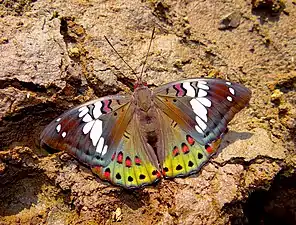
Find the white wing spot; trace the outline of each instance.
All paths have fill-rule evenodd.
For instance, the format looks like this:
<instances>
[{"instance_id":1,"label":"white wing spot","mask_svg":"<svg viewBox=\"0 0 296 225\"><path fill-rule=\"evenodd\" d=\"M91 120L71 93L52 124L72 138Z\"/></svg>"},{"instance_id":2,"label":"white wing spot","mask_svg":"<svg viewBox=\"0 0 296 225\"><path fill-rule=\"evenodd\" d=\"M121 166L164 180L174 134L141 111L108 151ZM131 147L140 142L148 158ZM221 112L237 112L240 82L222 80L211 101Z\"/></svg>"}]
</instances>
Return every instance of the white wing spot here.
<instances>
[{"instance_id":1,"label":"white wing spot","mask_svg":"<svg viewBox=\"0 0 296 225\"><path fill-rule=\"evenodd\" d=\"M92 140L93 146L96 146L102 133L102 121L100 120L96 120L91 130L90 135L90 139Z\"/></svg>"},{"instance_id":2,"label":"white wing spot","mask_svg":"<svg viewBox=\"0 0 296 225\"><path fill-rule=\"evenodd\" d=\"M55 120L57 121L55 122L59 122L61 119L61 118L59 118Z\"/></svg>"},{"instance_id":3,"label":"white wing spot","mask_svg":"<svg viewBox=\"0 0 296 225\"><path fill-rule=\"evenodd\" d=\"M197 98L197 100L205 106L207 107L211 107L211 101L207 98Z\"/></svg>"},{"instance_id":4,"label":"white wing spot","mask_svg":"<svg viewBox=\"0 0 296 225\"><path fill-rule=\"evenodd\" d=\"M91 121L85 124L85 127L84 125L82 132L83 130L84 135L85 134L89 133L95 121L93 121L95 120Z\"/></svg>"},{"instance_id":5,"label":"white wing spot","mask_svg":"<svg viewBox=\"0 0 296 225\"><path fill-rule=\"evenodd\" d=\"M232 102L232 97L231 96L227 96L227 100L231 102Z\"/></svg>"},{"instance_id":6,"label":"white wing spot","mask_svg":"<svg viewBox=\"0 0 296 225\"><path fill-rule=\"evenodd\" d=\"M198 83L206 85L208 83L205 81L202 80L198 81Z\"/></svg>"},{"instance_id":7,"label":"white wing spot","mask_svg":"<svg viewBox=\"0 0 296 225\"><path fill-rule=\"evenodd\" d=\"M202 134L204 133L197 124L195 127L195 128L197 131L198 132Z\"/></svg>"},{"instance_id":8,"label":"white wing spot","mask_svg":"<svg viewBox=\"0 0 296 225\"><path fill-rule=\"evenodd\" d=\"M91 116L88 114L87 114L83 117L82 121L87 123L93 120Z\"/></svg>"},{"instance_id":9,"label":"white wing spot","mask_svg":"<svg viewBox=\"0 0 296 225\"><path fill-rule=\"evenodd\" d=\"M102 105L101 101L99 101L95 103L94 106L95 106L93 110L93 115L95 119L99 118L100 115L101 117L102 112L101 114L101 109Z\"/></svg>"},{"instance_id":10,"label":"white wing spot","mask_svg":"<svg viewBox=\"0 0 296 225\"><path fill-rule=\"evenodd\" d=\"M229 83L227 80L226 84L230 86L232 85L230 81Z\"/></svg>"},{"instance_id":11,"label":"white wing spot","mask_svg":"<svg viewBox=\"0 0 296 225\"><path fill-rule=\"evenodd\" d=\"M198 125L202 130L204 130L208 127L207 126L197 115L196 118L195 118Z\"/></svg>"},{"instance_id":12,"label":"white wing spot","mask_svg":"<svg viewBox=\"0 0 296 225\"><path fill-rule=\"evenodd\" d=\"M198 83L197 87L204 90L209 90L210 89L209 86L206 85L199 82Z\"/></svg>"},{"instance_id":13,"label":"white wing spot","mask_svg":"<svg viewBox=\"0 0 296 225\"><path fill-rule=\"evenodd\" d=\"M61 129L61 124L58 124L56 128L56 131L59 133Z\"/></svg>"},{"instance_id":14,"label":"white wing spot","mask_svg":"<svg viewBox=\"0 0 296 225\"><path fill-rule=\"evenodd\" d=\"M78 109L79 113L80 112L84 110L85 109L87 109L87 106L84 106Z\"/></svg>"},{"instance_id":15,"label":"white wing spot","mask_svg":"<svg viewBox=\"0 0 296 225\"><path fill-rule=\"evenodd\" d=\"M186 95L191 97L195 97L196 93L195 89L191 86L189 82L185 82L184 81L183 86L186 90Z\"/></svg>"},{"instance_id":16,"label":"white wing spot","mask_svg":"<svg viewBox=\"0 0 296 225\"><path fill-rule=\"evenodd\" d=\"M65 138L67 133L65 132L63 132L62 135L63 138Z\"/></svg>"},{"instance_id":17,"label":"white wing spot","mask_svg":"<svg viewBox=\"0 0 296 225\"><path fill-rule=\"evenodd\" d=\"M104 139L105 138L101 137L97 146L96 151L98 153L102 153L104 143Z\"/></svg>"},{"instance_id":18,"label":"white wing spot","mask_svg":"<svg viewBox=\"0 0 296 225\"><path fill-rule=\"evenodd\" d=\"M89 110L90 109L86 108L84 109L79 113L78 117L80 118L87 114Z\"/></svg>"},{"instance_id":19,"label":"white wing spot","mask_svg":"<svg viewBox=\"0 0 296 225\"><path fill-rule=\"evenodd\" d=\"M108 147L109 146L105 145L102 152L102 156L106 154L107 152Z\"/></svg>"},{"instance_id":20,"label":"white wing spot","mask_svg":"<svg viewBox=\"0 0 296 225\"><path fill-rule=\"evenodd\" d=\"M230 87L229 90L232 95L236 94L235 93L234 89Z\"/></svg>"},{"instance_id":21,"label":"white wing spot","mask_svg":"<svg viewBox=\"0 0 296 225\"><path fill-rule=\"evenodd\" d=\"M195 99L192 99L190 102L190 103L195 114L205 121L206 123L207 121L207 110L205 106L200 103L200 102Z\"/></svg>"},{"instance_id":22,"label":"white wing spot","mask_svg":"<svg viewBox=\"0 0 296 225\"><path fill-rule=\"evenodd\" d=\"M207 96L207 92L201 89L199 89L198 92L198 97L203 97Z\"/></svg>"}]
</instances>

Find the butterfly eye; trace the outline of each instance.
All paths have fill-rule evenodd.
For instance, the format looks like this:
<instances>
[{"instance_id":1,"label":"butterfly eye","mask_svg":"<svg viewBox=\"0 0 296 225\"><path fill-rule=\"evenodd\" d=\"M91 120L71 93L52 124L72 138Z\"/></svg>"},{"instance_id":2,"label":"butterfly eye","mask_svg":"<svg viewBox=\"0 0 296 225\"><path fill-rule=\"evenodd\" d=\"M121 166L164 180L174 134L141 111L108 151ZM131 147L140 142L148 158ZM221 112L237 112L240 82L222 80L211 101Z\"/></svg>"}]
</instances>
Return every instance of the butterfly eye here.
<instances>
[{"instance_id":1,"label":"butterfly eye","mask_svg":"<svg viewBox=\"0 0 296 225\"><path fill-rule=\"evenodd\" d=\"M177 100L175 99L173 99L173 102L177 102Z\"/></svg>"}]
</instances>

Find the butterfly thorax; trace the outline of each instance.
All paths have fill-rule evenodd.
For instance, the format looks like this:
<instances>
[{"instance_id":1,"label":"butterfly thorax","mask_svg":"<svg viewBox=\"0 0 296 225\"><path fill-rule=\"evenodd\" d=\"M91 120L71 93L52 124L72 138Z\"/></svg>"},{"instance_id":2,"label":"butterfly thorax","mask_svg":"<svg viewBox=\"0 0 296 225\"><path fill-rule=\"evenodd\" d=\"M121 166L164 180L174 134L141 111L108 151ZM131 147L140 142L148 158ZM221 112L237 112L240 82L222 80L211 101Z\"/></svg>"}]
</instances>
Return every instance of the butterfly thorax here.
<instances>
[{"instance_id":1,"label":"butterfly thorax","mask_svg":"<svg viewBox=\"0 0 296 225\"><path fill-rule=\"evenodd\" d=\"M137 88L134 93L134 97L135 103L140 110L144 112L148 112L151 107L153 103L152 102L152 97L151 99L152 94L151 90L148 87L143 85Z\"/></svg>"},{"instance_id":2,"label":"butterfly thorax","mask_svg":"<svg viewBox=\"0 0 296 225\"><path fill-rule=\"evenodd\" d=\"M157 127L157 115L152 96L152 92L151 91L148 87L143 85L137 88L134 93L134 100L136 105L136 109L135 111L137 119L139 122L140 129L145 133L153 136Z\"/></svg>"}]
</instances>

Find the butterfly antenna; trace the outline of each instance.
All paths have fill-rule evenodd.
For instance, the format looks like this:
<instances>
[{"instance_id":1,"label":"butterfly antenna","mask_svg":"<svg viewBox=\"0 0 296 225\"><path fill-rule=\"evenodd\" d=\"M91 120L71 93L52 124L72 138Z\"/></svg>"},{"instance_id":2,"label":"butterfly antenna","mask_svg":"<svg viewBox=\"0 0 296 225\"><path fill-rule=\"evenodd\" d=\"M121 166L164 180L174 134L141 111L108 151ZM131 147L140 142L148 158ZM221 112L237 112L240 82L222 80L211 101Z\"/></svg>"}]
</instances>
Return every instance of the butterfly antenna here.
<instances>
[{"instance_id":1,"label":"butterfly antenna","mask_svg":"<svg viewBox=\"0 0 296 225\"><path fill-rule=\"evenodd\" d=\"M104 37L108 43L114 51L120 58L131 70L136 77L137 77L137 75L133 68L129 65L117 51L113 46L106 36L104 36Z\"/></svg>"},{"instance_id":2,"label":"butterfly antenna","mask_svg":"<svg viewBox=\"0 0 296 225\"><path fill-rule=\"evenodd\" d=\"M152 33L148 49L145 60L143 64L142 69L140 74L140 78L138 78L138 80L142 78L142 76L144 69L145 65L147 61L151 46L155 31L155 27L154 26Z\"/></svg>"}]
</instances>

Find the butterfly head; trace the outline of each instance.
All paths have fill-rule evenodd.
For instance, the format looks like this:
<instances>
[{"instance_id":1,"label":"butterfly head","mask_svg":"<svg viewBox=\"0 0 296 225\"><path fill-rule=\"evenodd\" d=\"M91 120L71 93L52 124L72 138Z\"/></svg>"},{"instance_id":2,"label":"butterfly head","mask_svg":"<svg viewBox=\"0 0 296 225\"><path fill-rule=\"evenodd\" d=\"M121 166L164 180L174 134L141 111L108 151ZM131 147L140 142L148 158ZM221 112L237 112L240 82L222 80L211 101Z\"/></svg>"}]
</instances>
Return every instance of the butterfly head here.
<instances>
[{"instance_id":1,"label":"butterfly head","mask_svg":"<svg viewBox=\"0 0 296 225\"><path fill-rule=\"evenodd\" d=\"M148 86L147 82L144 82L139 79L138 80L135 84L134 86L134 90L144 87L148 87Z\"/></svg>"}]
</instances>

